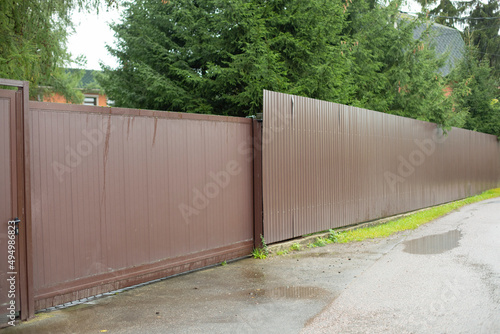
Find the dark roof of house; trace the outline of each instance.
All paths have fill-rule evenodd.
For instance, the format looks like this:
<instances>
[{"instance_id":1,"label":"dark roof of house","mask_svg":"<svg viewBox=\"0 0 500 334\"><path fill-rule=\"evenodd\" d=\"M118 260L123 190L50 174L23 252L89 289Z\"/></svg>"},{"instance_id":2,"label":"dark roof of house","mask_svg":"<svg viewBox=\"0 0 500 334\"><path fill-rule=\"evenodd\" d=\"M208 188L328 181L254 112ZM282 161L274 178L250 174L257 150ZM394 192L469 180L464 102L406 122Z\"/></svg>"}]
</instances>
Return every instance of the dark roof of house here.
<instances>
[{"instance_id":1,"label":"dark roof of house","mask_svg":"<svg viewBox=\"0 0 500 334\"><path fill-rule=\"evenodd\" d=\"M80 85L78 85L82 88L84 88L88 86L93 83L97 83L97 81L95 79L94 75L96 71L90 70L85 70L85 73L80 82Z\"/></svg>"},{"instance_id":2,"label":"dark roof of house","mask_svg":"<svg viewBox=\"0 0 500 334\"><path fill-rule=\"evenodd\" d=\"M448 58L444 66L439 69L439 72L444 76L448 75L454 67L463 57L465 49L465 43L460 33L457 29L438 24L434 22L430 28L431 36L433 40L436 52L439 55L449 52ZM419 39L428 26L425 25L421 25L414 30L413 34L415 39Z\"/></svg>"},{"instance_id":3,"label":"dark roof of house","mask_svg":"<svg viewBox=\"0 0 500 334\"><path fill-rule=\"evenodd\" d=\"M77 88L84 89L89 87L89 86L93 89L99 89L99 85L95 78L95 74L101 71L91 70L78 69L72 68L68 68L67 71L72 72L80 71L84 71L84 74L77 87Z\"/></svg>"}]
</instances>

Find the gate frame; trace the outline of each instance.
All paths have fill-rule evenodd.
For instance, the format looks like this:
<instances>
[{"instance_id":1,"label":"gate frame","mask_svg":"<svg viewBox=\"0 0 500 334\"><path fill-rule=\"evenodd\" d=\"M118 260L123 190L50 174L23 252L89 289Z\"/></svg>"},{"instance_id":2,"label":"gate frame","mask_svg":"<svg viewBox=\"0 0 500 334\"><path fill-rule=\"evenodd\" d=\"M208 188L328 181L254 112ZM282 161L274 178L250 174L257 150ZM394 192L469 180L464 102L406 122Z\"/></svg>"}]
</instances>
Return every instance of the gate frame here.
<instances>
[{"instance_id":1,"label":"gate frame","mask_svg":"<svg viewBox=\"0 0 500 334\"><path fill-rule=\"evenodd\" d=\"M26 124L26 116L29 106L29 82L6 79L0 79L0 86L16 87L18 89L15 95L15 112L16 134L16 165L18 176L14 183L17 185L17 210L20 214L21 224L19 231L18 259L20 310L20 320L26 320L34 317L35 309L33 285L32 240L31 207L30 193L26 190L30 188L29 151L25 143L29 141L25 136L30 134L25 132Z\"/></svg>"}]
</instances>

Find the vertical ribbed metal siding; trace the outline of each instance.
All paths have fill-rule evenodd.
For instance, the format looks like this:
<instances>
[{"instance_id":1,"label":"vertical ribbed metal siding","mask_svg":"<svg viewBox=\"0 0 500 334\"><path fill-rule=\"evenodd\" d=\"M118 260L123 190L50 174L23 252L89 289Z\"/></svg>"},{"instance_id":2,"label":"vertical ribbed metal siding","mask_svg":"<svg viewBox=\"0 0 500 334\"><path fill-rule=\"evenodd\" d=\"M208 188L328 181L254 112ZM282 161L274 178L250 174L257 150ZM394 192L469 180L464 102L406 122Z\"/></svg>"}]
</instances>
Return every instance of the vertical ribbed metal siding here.
<instances>
[{"instance_id":1,"label":"vertical ribbed metal siding","mask_svg":"<svg viewBox=\"0 0 500 334\"><path fill-rule=\"evenodd\" d=\"M122 109L39 103L32 103L28 116L31 162L34 269L34 286L36 296L52 290L60 284L109 273L146 264L246 242L251 250L253 237L253 212L252 151L237 150L243 143L251 145L252 123L249 119ZM237 164L241 172L231 176L229 182L207 196L209 203L196 205L196 194L209 184L216 184L209 174L226 171L229 162ZM185 221L180 209L181 204L197 210ZM56 172L54 164L70 166L62 176ZM68 163L68 154L79 150L80 154ZM88 137L89 132L94 134L94 143Z\"/></svg>"},{"instance_id":2,"label":"vertical ribbed metal siding","mask_svg":"<svg viewBox=\"0 0 500 334\"><path fill-rule=\"evenodd\" d=\"M344 226L405 212L466 197L498 186L500 178L500 151L498 142L495 136L454 128L449 133L447 137L442 137L434 124L353 107L301 97L264 91L263 171L264 235L267 242L275 242L331 228ZM430 141L435 145L433 153L417 144ZM401 168L402 161L410 162L413 172ZM392 188L388 179L392 177L400 177Z\"/></svg>"}]
</instances>

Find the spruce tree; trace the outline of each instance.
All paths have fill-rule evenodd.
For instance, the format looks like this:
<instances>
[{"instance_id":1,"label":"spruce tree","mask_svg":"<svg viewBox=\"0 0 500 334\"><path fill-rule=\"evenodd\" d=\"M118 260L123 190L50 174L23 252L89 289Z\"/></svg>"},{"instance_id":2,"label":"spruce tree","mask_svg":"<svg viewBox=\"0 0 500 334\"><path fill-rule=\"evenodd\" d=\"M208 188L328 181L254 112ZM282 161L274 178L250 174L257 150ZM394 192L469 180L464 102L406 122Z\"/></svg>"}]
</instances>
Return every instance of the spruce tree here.
<instances>
[{"instance_id":1,"label":"spruce tree","mask_svg":"<svg viewBox=\"0 0 500 334\"><path fill-rule=\"evenodd\" d=\"M343 85L348 69L346 55L341 53L340 46L342 41L340 33L346 24L342 1L319 0L231 1L214 0L148 1L142 0L128 4L122 22L113 26L118 38L118 47L109 49L119 60L119 69L106 68L101 84L110 96L119 106L244 116L260 112L262 108L262 90L266 89L302 95L336 102L349 100L349 87Z\"/></svg>"}]
</instances>

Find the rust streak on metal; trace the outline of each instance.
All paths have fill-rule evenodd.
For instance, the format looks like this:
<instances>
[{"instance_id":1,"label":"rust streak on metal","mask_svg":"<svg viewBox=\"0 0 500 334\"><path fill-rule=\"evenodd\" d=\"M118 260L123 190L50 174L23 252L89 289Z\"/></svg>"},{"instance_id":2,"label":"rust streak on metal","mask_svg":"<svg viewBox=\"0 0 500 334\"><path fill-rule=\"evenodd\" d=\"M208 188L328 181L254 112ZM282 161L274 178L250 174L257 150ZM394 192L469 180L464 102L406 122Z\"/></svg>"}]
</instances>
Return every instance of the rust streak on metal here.
<instances>
[{"instance_id":1,"label":"rust streak on metal","mask_svg":"<svg viewBox=\"0 0 500 334\"><path fill-rule=\"evenodd\" d=\"M153 146L155 145L156 137L157 128L158 118L155 117L154 120L154 125L153 140L152 144Z\"/></svg>"},{"instance_id":2,"label":"rust streak on metal","mask_svg":"<svg viewBox=\"0 0 500 334\"><path fill-rule=\"evenodd\" d=\"M107 167L106 169L108 159L109 149L110 145L109 144L111 133L111 115L109 115L107 119L107 126L105 136L105 141L103 159L103 185L101 207L104 205L106 196L105 198L104 194L106 193L106 181Z\"/></svg>"},{"instance_id":3,"label":"rust streak on metal","mask_svg":"<svg viewBox=\"0 0 500 334\"><path fill-rule=\"evenodd\" d=\"M33 187L29 193L36 208L32 213L34 225L34 287L38 308L83 295L87 296L119 286L123 287L156 278L212 264L250 253L253 243L253 211L252 152L239 152L237 147L251 137L252 120L221 116L170 113L166 112L32 102L29 123L32 128L29 148L35 158L31 160ZM69 151L72 155L72 160L65 159ZM54 163L63 168L54 169ZM100 281L106 277L105 285Z\"/></svg>"}]
</instances>

